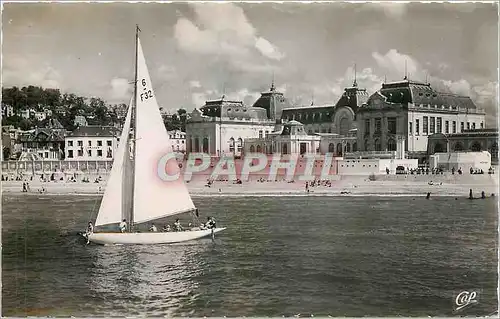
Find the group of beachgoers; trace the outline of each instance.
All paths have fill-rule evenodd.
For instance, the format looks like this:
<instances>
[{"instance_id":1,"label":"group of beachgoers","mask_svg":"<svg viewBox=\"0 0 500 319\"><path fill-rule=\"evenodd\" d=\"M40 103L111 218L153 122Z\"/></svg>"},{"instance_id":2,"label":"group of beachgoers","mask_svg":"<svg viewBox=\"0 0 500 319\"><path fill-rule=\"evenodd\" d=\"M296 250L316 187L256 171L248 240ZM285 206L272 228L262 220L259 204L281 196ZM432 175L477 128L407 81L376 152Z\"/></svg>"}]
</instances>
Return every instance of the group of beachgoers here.
<instances>
[{"instance_id":1,"label":"group of beachgoers","mask_svg":"<svg viewBox=\"0 0 500 319\"><path fill-rule=\"evenodd\" d=\"M312 180L314 181L306 182L305 185L305 191L309 193L310 192L310 188L315 187L321 187L319 186L327 187L331 187L332 185L330 180Z\"/></svg>"}]
</instances>

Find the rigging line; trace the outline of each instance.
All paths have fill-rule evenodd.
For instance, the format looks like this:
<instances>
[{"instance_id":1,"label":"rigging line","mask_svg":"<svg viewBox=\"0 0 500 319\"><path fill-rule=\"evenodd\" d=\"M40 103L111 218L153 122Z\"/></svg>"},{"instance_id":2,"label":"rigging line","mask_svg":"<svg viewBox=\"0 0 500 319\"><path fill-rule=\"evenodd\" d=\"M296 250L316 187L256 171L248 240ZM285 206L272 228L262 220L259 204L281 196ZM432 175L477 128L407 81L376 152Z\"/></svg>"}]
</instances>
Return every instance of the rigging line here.
<instances>
[{"instance_id":1,"label":"rigging line","mask_svg":"<svg viewBox=\"0 0 500 319\"><path fill-rule=\"evenodd\" d=\"M91 220L96 208L98 200L98 198L97 198L94 203L94 205L90 213L89 214L89 218L87 219Z\"/></svg>"}]
</instances>

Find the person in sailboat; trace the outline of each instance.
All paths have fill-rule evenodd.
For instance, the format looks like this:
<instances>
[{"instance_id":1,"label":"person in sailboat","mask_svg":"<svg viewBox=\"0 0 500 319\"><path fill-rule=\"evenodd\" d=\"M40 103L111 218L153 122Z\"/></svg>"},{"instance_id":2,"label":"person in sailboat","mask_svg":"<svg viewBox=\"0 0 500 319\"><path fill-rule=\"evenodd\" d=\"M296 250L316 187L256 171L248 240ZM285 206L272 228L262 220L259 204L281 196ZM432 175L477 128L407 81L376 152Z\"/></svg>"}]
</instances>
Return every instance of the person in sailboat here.
<instances>
[{"instance_id":1,"label":"person in sailboat","mask_svg":"<svg viewBox=\"0 0 500 319\"><path fill-rule=\"evenodd\" d=\"M85 235L87 236L85 236L87 239L87 244L91 243L90 242L89 239L89 235L91 235L93 233L94 227L91 221L89 221L86 231Z\"/></svg>"},{"instance_id":2,"label":"person in sailboat","mask_svg":"<svg viewBox=\"0 0 500 319\"><path fill-rule=\"evenodd\" d=\"M212 217L207 217L207 223L205 225L206 229L215 229L216 227L215 219Z\"/></svg>"},{"instance_id":3,"label":"person in sailboat","mask_svg":"<svg viewBox=\"0 0 500 319\"><path fill-rule=\"evenodd\" d=\"M150 232L157 232L157 228L154 223L152 223L149 229Z\"/></svg>"},{"instance_id":4,"label":"person in sailboat","mask_svg":"<svg viewBox=\"0 0 500 319\"><path fill-rule=\"evenodd\" d=\"M180 223L179 219L176 219L175 223L174 224L174 230L177 231L182 231L183 229Z\"/></svg>"},{"instance_id":5,"label":"person in sailboat","mask_svg":"<svg viewBox=\"0 0 500 319\"><path fill-rule=\"evenodd\" d=\"M127 226L126 219L123 219L121 223L120 221L119 227L121 232L124 233L126 232L127 228Z\"/></svg>"},{"instance_id":6,"label":"person in sailboat","mask_svg":"<svg viewBox=\"0 0 500 319\"><path fill-rule=\"evenodd\" d=\"M170 232L171 230L171 229L170 225L166 224L168 225L164 225L162 229L163 232Z\"/></svg>"}]
</instances>

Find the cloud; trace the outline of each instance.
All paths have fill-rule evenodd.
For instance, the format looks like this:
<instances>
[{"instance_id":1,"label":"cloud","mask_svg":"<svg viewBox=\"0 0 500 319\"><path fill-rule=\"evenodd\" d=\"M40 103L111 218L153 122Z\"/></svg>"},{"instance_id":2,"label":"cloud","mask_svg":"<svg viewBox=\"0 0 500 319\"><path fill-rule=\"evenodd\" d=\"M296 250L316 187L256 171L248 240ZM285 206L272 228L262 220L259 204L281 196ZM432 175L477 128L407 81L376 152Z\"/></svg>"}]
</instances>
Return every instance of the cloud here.
<instances>
[{"instance_id":1,"label":"cloud","mask_svg":"<svg viewBox=\"0 0 500 319\"><path fill-rule=\"evenodd\" d=\"M261 37L259 37L256 41L255 45L258 50L265 56L271 59L277 60L281 60L284 56L281 52L278 51L276 47L272 45L269 41Z\"/></svg>"},{"instance_id":2,"label":"cloud","mask_svg":"<svg viewBox=\"0 0 500 319\"><path fill-rule=\"evenodd\" d=\"M441 80L441 81L452 93L467 96L471 96L472 91L471 90L471 86L469 82L464 79L462 79L457 81Z\"/></svg>"},{"instance_id":3,"label":"cloud","mask_svg":"<svg viewBox=\"0 0 500 319\"><path fill-rule=\"evenodd\" d=\"M386 16L390 18L394 18L398 20L402 19L406 14L408 7L407 8L407 3L403 2L382 2L378 3L365 4L363 5L367 8L378 10L384 12Z\"/></svg>"},{"instance_id":4,"label":"cloud","mask_svg":"<svg viewBox=\"0 0 500 319\"><path fill-rule=\"evenodd\" d=\"M377 64L380 68L384 69L385 73L389 73L389 78L398 78L402 79L405 74L405 70L410 77L415 78L420 78L422 74L422 68L418 62L410 56L405 54L400 53L395 49L391 49L384 55L377 52L373 52L372 56Z\"/></svg>"},{"instance_id":5,"label":"cloud","mask_svg":"<svg viewBox=\"0 0 500 319\"><path fill-rule=\"evenodd\" d=\"M193 80L189 82L190 87L193 88L200 88L202 87L199 81Z\"/></svg>"},{"instance_id":6,"label":"cloud","mask_svg":"<svg viewBox=\"0 0 500 319\"><path fill-rule=\"evenodd\" d=\"M114 101L121 101L125 99L130 98L132 90L132 86L127 79L123 78L115 78L111 80L110 85L110 90L109 95L111 100Z\"/></svg>"},{"instance_id":7,"label":"cloud","mask_svg":"<svg viewBox=\"0 0 500 319\"><path fill-rule=\"evenodd\" d=\"M238 57L247 57L255 53L260 53L261 56L272 60L281 60L284 56L277 47L266 39L257 35L257 32L253 25L249 22L242 8L232 3L214 4L205 3L201 4L190 4L193 9L195 14L195 20L194 22L184 17L179 18L174 27L174 37L179 47L184 51L196 54L233 56Z\"/></svg>"},{"instance_id":8,"label":"cloud","mask_svg":"<svg viewBox=\"0 0 500 319\"><path fill-rule=\"evenodd\" d=\"M64 88L64 82L61 73L47 63L41 64L37 64L36 61L28 57L24 58L19 56L7 56L4 57L2 74L4 85L14 85L18 86L39 85L45 88Z\"/></svg>"}]
</instances>

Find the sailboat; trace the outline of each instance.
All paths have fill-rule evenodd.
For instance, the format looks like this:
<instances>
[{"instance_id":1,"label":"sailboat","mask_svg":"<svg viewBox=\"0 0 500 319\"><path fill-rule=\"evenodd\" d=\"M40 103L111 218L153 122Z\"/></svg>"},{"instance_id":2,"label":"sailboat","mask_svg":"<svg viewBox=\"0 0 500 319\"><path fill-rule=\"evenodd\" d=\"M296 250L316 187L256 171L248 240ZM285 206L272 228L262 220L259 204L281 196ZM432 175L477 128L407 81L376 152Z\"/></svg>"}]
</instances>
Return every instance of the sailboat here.
<instances>
[{"instance_id":1,"label":"sailboat","mask_svg":"<svg viewBox=\"0 0 500 319\"><path fill-rule=\"evenodd\" d=\"M152 221L169 216L185 213L195 214L196 208L185 184L181 177L174 181L163 181L158 175L158 162L161 157L169 152L169 136L164 125L152 85L139 37L139 26L136 27L135 77L134 94L131 99L108 181L99 209L95 224L96 229L101 226L116 224L125 219L129 225L127 232L94 232L84 235L89 242L105 245L122 244L162 244L177 243L212 236L226 228L201 229L171 232L140 232L134 231L135 225ZM176 175L180 170L178 163L174 160L168 160L165 169L168 175Z\"/></svg>"}]
</instances>

